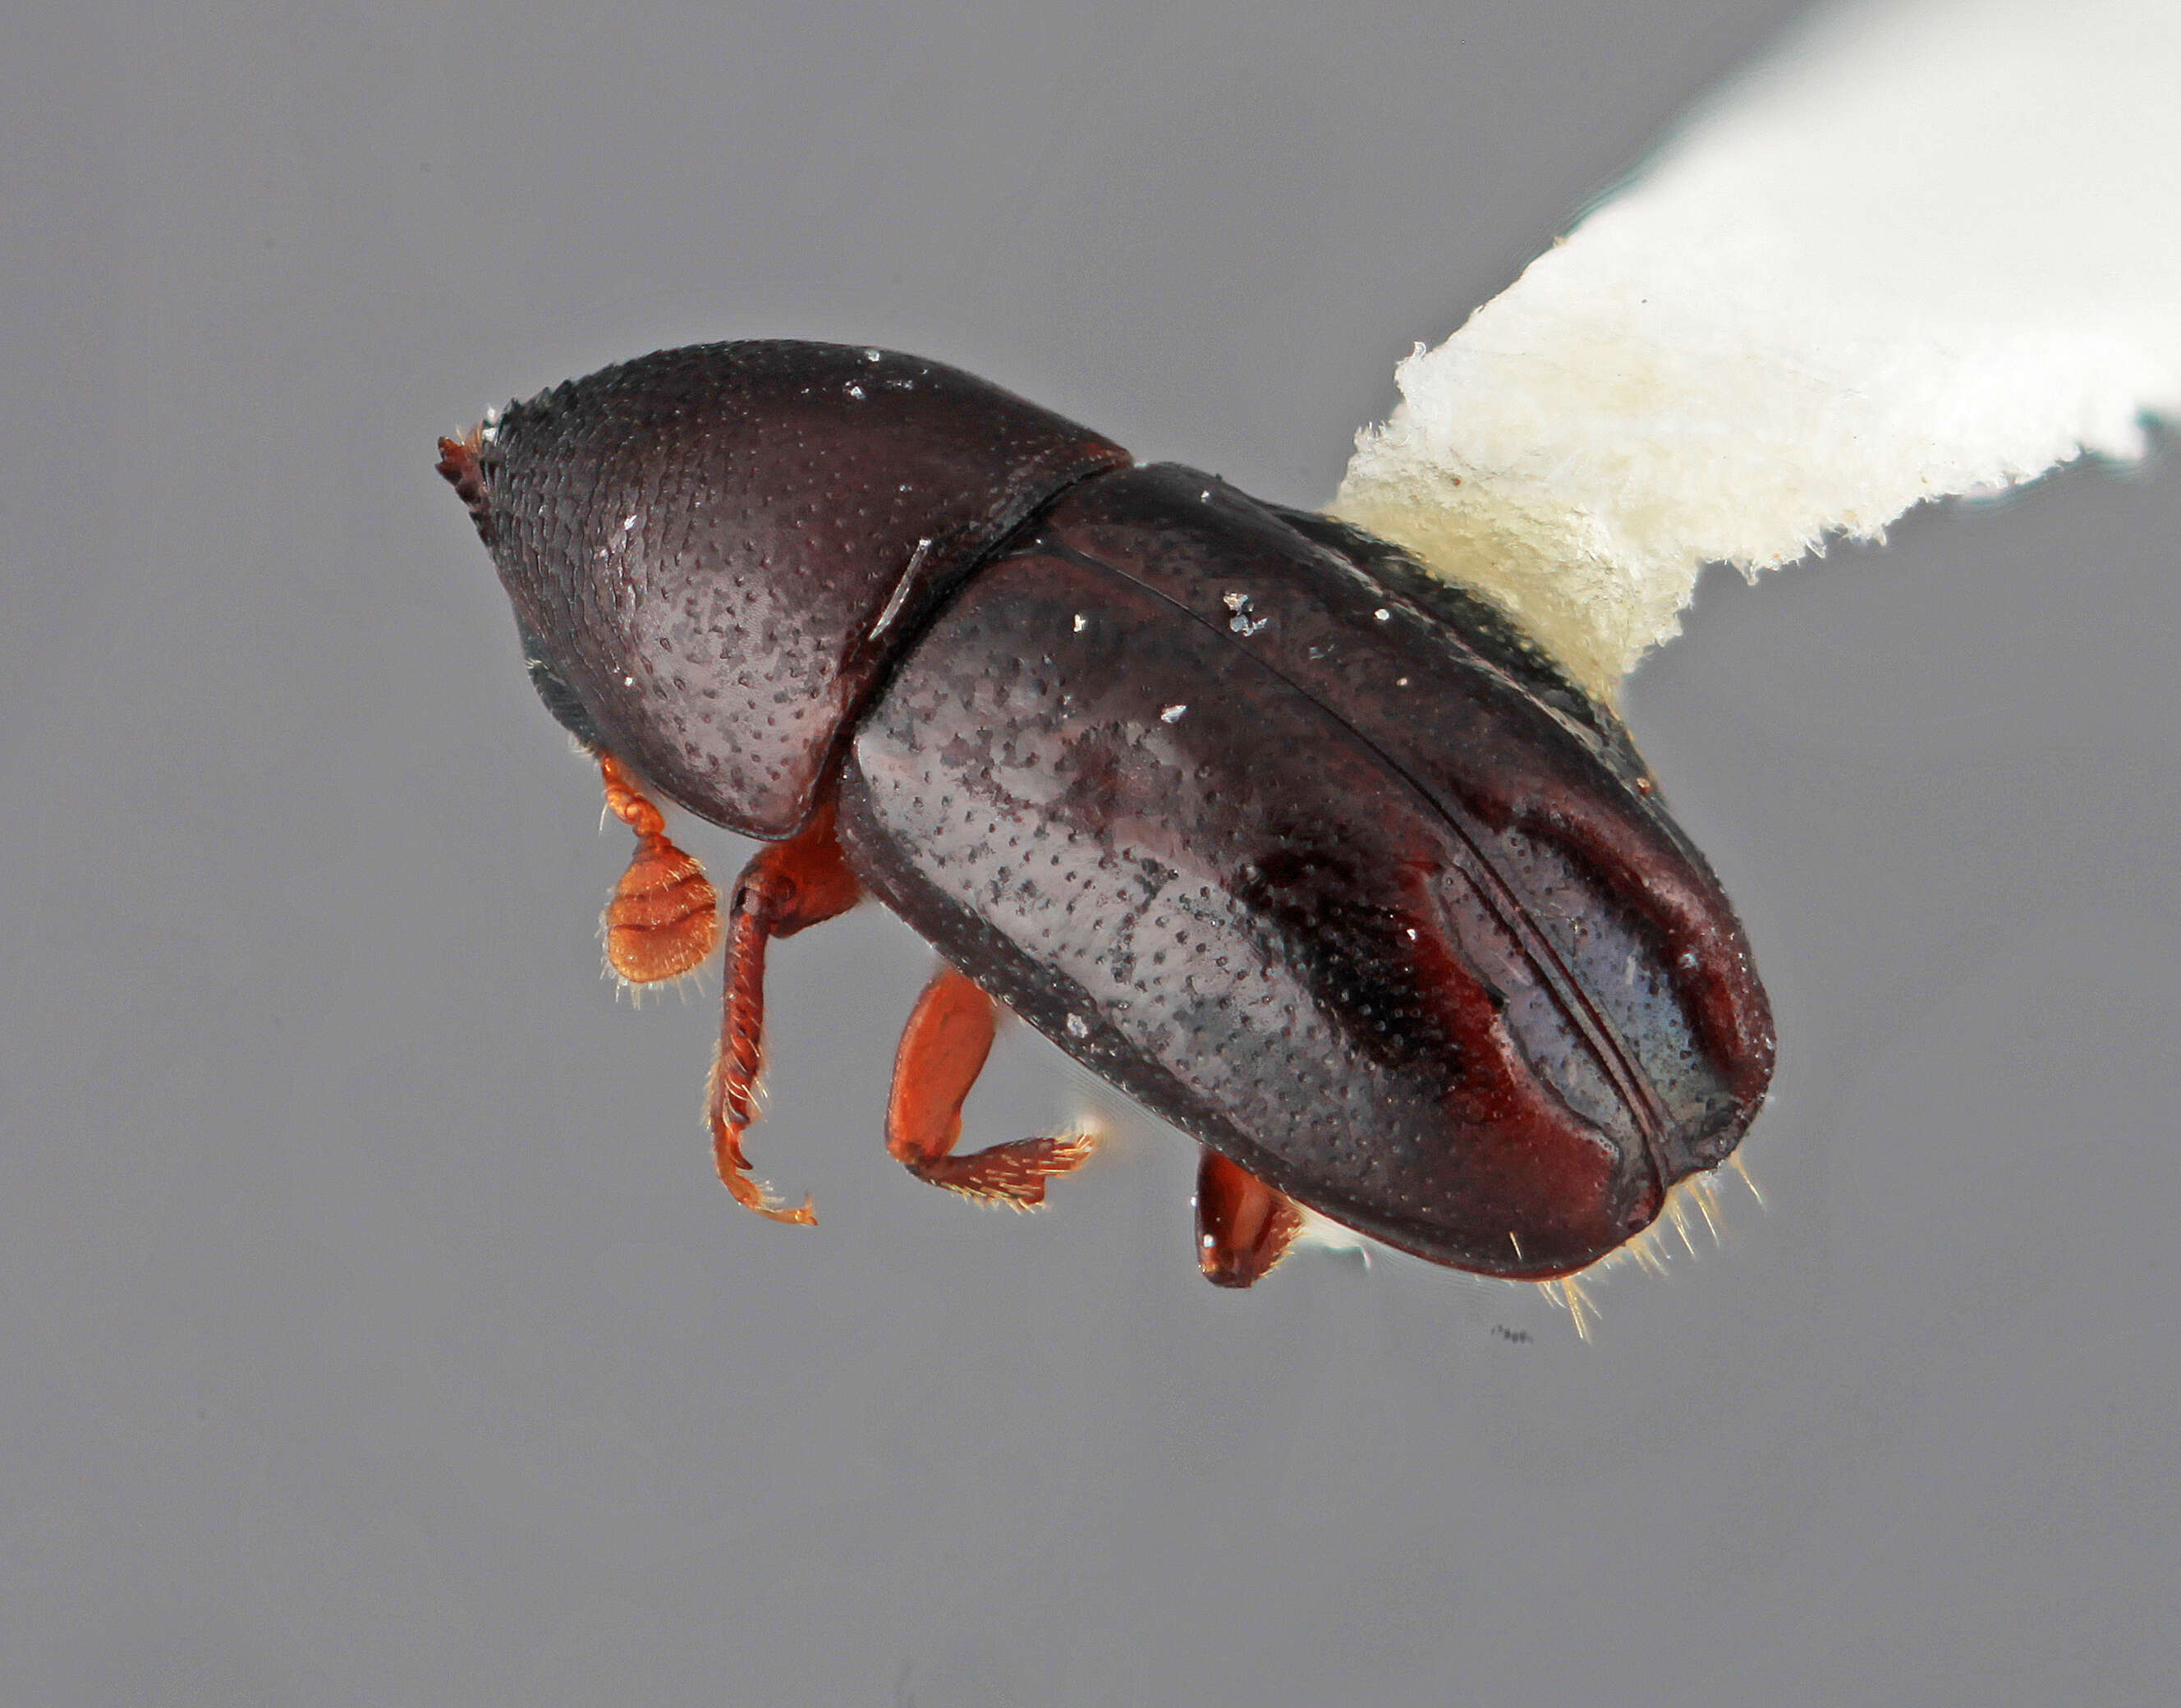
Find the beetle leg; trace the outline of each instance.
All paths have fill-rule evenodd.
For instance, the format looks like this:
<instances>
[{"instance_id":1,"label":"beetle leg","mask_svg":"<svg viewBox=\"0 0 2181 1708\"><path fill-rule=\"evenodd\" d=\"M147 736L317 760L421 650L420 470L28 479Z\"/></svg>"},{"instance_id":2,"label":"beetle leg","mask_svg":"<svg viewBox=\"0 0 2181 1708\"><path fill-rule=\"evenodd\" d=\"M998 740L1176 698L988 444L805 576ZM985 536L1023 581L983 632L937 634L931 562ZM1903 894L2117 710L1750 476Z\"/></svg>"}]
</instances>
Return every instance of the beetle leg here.
<instances>
[{"instance_id":1,"label":"beetle leg","mask_svg":"<svg viewBox=\"0 0 2181 1708\"><path fill-rule=\"evenodd\" d=\"M1027 1210L1044 1202L1048 1179L1070 1172L1087 1160L1096 1146L1089 1135L1037 1137L1000 1144L963 1157L952 1154L961 1132L963 1104L986 1060L997 1031L999 1007L984 991L952 967L942 965L919 998L897 1050L887 1115L887 1150L919 1178L981 1202Z\"/></svg>"},{"instance_id":2,"label":"beetle leg","mask_svg":"<svg viewBox=\"0 0 2181 1708\"><path fill-rule=\"evenodd\" d=\"M790 1210L777 1204L748 1174L742 1137L756 1117L755 1100L763 1064L763 982L768 944L848 910L863 894L834 834L834 809L828 804L793 838L763 847L740 874L730 909L721 1033L706 1098L719 1176L739 1203L774 1220L807 1224L816 1220L810 1202Z\"/></svg>"},{"instance_id":3,"label":"beetle leg","mask_svg":"<svg viewBox=\"0 0 2181 1708\"><path fill-rule=\"evenodd\" d=\"M602 923L606 962L611 971L632 987L676 979L699 966L718 944L721 929L716 894L698 862L665 836L663 815L614 755L601 752L599 759L608 810L636 832L637 847L605 910Z\"/></svg>"},{"instance_id":4,"label":"beetle leg","mask_svg":"<svg viewBox=\"0 0 2181 1708\"><path fill-rule=\"evenodd\" d=\"M1274 1268L1285 1255L1303 1226L1302 1213L1289 1198L1224 1156L1207 1147L1201 1151L1195 1199L1199 1258L1201 1272L1215 1286L1247 1288Z\"/></svg>"}]
</instances>

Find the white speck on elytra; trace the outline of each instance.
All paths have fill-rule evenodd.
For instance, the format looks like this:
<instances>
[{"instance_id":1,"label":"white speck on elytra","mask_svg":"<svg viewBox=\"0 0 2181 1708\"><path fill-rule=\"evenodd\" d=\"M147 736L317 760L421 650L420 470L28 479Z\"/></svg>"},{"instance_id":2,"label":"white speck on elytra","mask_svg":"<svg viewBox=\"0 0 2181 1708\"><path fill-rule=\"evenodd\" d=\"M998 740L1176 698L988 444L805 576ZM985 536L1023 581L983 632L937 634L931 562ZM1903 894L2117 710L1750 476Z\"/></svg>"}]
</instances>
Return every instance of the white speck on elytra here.
<instances>
[{"instance_id":1,"label":"white speck on elytra","mask_svg":"<svg viewBox=\"0 0 2181 1708\"><path fill-rule=\"evenodd\" d=\"M1073 632L1080 633L1088 627L1089 620L1085 614L1076 613L1073 619Z\"/></svg>"},{"instance_id":2,"label":"white speck on elytra","mask_svg":"<svg viewBox=\"0 0 2181 1708\"><path fill-rule=\"evenodd\" d=\"M1178 722L1187 710L1186 703L1179 703L1165 707L1160 714L1162 721L1170 725Z\"/></svg>"},{"instance_id":3,"label":"white speck on elytra","mask_svg":"<svg viewBox=\"0 0 2181 1708\"><path fill-rule=\"evenodd\" d=\"M1389 621L1392 614L1389 608L1381 607L1375 610L1372 614L1375 620L1382 622Z\"/></svg>"},{"instance_id":4,"label":"white speck on elytra","mask_svg":"<svg viewBox=\"0 0 2181 1708\"><path fill-rule=\"evenodd\" d=\"M1223 594L1223 603L1232 614L1229 626L1232 631L1247 637L1251 636L1269 625L1270 619L1253 615L1251 594L1239 591L1229 591Z\"/></svg>"}]
</instances>

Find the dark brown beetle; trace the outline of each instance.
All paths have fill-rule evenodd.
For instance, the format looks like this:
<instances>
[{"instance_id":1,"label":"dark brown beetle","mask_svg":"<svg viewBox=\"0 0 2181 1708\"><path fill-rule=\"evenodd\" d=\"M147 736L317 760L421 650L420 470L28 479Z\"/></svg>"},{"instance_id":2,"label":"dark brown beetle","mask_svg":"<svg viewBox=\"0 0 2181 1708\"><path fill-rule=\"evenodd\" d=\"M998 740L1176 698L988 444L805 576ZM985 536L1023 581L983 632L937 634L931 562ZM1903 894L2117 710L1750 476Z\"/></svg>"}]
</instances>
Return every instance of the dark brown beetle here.
<instances>
[{"instance_id":1,"label":"dark brown beetle","mask_svg":"<svg viewBox=\"0 0 2181 1708\"><path fill-rule=\"evenodd\" d=\"M610 808L638 833L638 850L607 912L609 961L638 984L687 972L721 936L715 897L697 864L670 841L647 789L768 845L745 868L727 909L725 1018L708 1107L721 1176L743 1204L796 1222L749 1178L741 1144L755 1111L765 945L877 894L944 957L903 1036L886 1122L888 1149L921 1177L971 1197L1028 1206L1088 1153L1085 1139L1037 1137L957 1157L961 1109L1005 1005L1105 1079L1201 1141L1199 1255L1214 1282L1246 1285L1277 1261L1301 1223L1295 1205L1437 1263L1504 1277L1549 1280L1587 1266L1650 1224L1675 1182L1723 1161L1754 1116L1772 1069L1771 1020L1738 925L1710 870L1666 815L1626 732L1494 608L1341 522L1262 503L1184 467L1140 466L1111 441L954 369L877 350L771 340L666 351L558 386L439 449L512 600L531 674L549 709L600 761Z\"/></svg>"}]
</instances>

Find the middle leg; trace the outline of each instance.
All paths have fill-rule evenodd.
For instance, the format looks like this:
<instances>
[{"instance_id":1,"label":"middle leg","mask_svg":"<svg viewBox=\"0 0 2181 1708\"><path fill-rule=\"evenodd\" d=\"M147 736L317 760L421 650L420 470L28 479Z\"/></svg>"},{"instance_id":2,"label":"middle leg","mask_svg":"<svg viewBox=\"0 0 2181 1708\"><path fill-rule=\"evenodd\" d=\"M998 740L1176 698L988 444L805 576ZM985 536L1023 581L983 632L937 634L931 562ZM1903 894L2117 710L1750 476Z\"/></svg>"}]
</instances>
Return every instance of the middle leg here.
<instances>
[{"instance_id":1,"label":"middle leg","mask_svg":"<svg viewBox=\"0 0 2181 1708\"><path fill-rule=\"evenodd\" d=\"M949 965L942 965L921 995L906 1027L897 1052L887 1116L887 1150L920 1179L981 1202L1027 1210L1044 1202L1047 1180L1068 1173L1086 1161L1096 1146L1088 1134L1039 1137L1003 1143L963 1157L952 1153L961 1132L963 1104L986 1060L997 1031L999 1006L975 983Z\"/></svg>"}]
</instances>

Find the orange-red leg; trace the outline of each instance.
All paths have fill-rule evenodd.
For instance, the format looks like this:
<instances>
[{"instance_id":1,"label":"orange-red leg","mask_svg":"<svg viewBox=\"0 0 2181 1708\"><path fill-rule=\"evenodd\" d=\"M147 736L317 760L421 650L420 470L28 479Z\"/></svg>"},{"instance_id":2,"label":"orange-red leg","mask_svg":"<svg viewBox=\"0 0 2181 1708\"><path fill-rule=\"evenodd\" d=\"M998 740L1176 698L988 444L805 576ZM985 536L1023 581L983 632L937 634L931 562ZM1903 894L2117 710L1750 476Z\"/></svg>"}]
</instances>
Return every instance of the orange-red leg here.
<instances>
[{"instance_id":1,"label":"orange-red leg","mask_svg":"<svg viewBox=\"0 0 2181 1708\"><path fill-rule=\"evenodd\" d=\"M1302 1213L1287 1197L1221 1154L1206 1147L1201 1152L1196 1192L1196 1219L1200 1264L1205 1277L1217 1285L1244 1289L1277 1266L1302 1229Z\"/></svg>"},{"instance_id":2,"label":"orange-red leg","mask_svg":"<svg viewBox=\"0 0 2181 1708\"><path fill-rule=\"evenodd\" d=\"M921 994L904 1031L897 1056L887 1114L887 1149L917 1177L979 1202L1028 1210L1044 1202L1047 1180L1073 1171L1090 1157L1095 1143L1087 1134L1040 1137L1004 1143L962 1157L952 1153L961 1133L963 1105L988 1056L997 1030L999 1008L974 981L944 965Z\"/></svg>"},{"instance_id":3,"label":"orange-red leg","mask_svg":"<svg viewBox=\"0 0 2181 1708\"><path fill-rule=\"evenodd\" d=\"M706 1101L719 1176L739 1203L775 1220L807 1224L816 1220L809 1201L792 1210L777 1204L750 1175L741 1141L756 1116L756 1094L763 1064L764 973L768 944L848 910L862 895L834 833L834 810L829 804L794 838L763 847L744 869L737 884L730 909L721 1033Z\"/></svg>"},{"instance_id":4,"label":"orange-red leg","mask_svg":"<svg viewBox=\"0 0 2181 1708\"><path fill-rule=\"evenodd\" d=\"M632 987L677 979L700 965L721 940L717 895L698 862L665 835L663 815L613 755L601 753L599 761L608 810L636 832L637 848L605 909L602 920L607 965Z\"/></svg>"}]
</instances>

